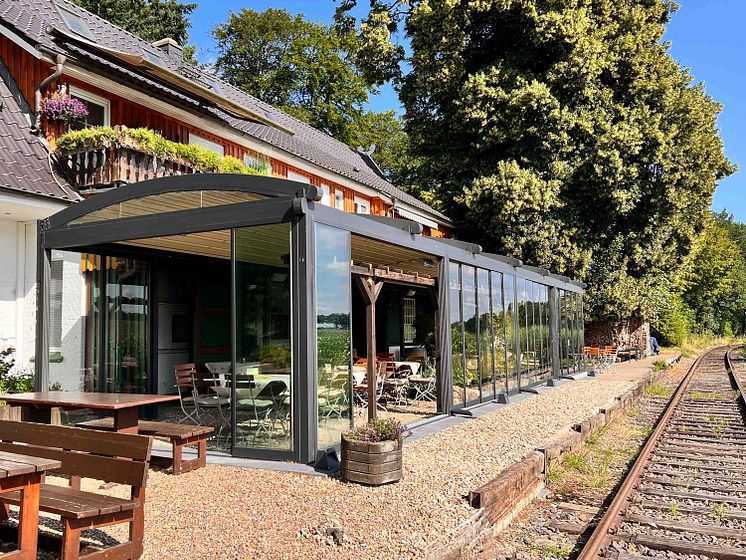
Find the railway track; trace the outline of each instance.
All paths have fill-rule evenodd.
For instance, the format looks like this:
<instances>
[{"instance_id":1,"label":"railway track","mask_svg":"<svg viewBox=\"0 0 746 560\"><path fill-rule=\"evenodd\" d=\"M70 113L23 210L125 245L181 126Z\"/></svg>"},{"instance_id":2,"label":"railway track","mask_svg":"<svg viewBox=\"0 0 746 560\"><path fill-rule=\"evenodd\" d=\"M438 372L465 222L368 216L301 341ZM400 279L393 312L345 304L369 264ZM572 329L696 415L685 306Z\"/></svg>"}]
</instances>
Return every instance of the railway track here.
<instances>
[{"instance_id":1,"label":"railway track","mask_svg":"<svg viewBox=\"0 0 746 560\"><path fill-rule=\"evenodd\" d=\"M655 428L606 511L578 557L582 560L608 558L624 560L653 557L678 558L715 558L721 560L746 560L746 413L740 384L746 384L746 363L736 349L723 347L704 354L694 363L672 397ZM734 372L732 366L736 363L744 372Z\"/></svg>"}]
</instances>

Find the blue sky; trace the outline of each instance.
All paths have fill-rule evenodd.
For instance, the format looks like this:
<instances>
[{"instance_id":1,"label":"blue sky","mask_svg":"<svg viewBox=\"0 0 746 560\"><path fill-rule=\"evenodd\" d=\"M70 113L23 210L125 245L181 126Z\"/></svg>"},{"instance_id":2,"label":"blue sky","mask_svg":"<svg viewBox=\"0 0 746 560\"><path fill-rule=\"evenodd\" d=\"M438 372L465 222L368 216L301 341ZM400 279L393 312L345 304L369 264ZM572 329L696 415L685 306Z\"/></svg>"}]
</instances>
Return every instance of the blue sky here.
<instances>
[{"instance_id":1,"label":"blue sky","mask_svg":"<svg viewBox=\"0 0 746 560\"><path fill-rule=\"evenodd\" d=\"M668 28L666 39L671 42L671 54L683 65L689 67L696 81L705 83L709 94L725 106L719 120L727 155L731 161L743 168L746 163L746 139L743 134L746 129L746 55L743 26L746 16L746 0L679 0L680 7ZM229 12L245 7L261 10L271 7L282 7L294 12L302 12L311 20L331 21L336 4L331 0L306 0L302 2L287 0L263 0L238 2L234 0L195 0L200 4L192 16L191 41L197 44L199 59L208 61L215 56L210 50L212 43L210 31L215 25L226 20ZM746 222L746 197L743 188L746 181L743 170L721 182L714 199L713 210L727 208L739 221ZM400 109L397 97L390 88L386 88L371 100L370 107L376 110ZM363 0L359 3L364 6L368 3Z\"/></svg>"}]
</instances>

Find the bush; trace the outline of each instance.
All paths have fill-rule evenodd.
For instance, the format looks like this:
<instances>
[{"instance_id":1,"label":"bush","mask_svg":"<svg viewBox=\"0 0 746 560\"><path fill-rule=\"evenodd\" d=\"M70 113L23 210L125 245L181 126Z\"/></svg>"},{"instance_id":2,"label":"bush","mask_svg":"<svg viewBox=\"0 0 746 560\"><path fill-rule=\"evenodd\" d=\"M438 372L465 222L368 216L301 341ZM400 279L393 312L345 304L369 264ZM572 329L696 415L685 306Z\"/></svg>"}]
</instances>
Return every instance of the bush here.
<instances>
[{"instance_id":1,"label":"bush","mask_svg":"<svg viewBox=\"0 0 746 560\"><path fill-rule=\"evenodd\" d=\"M661 313L658 319L651 325L653 333L656 337L661 345L668 346L680 346L684 344L690 333L690 311L678 298L674 298L666 308Z\"/></svg>"},{"instance_id":2,"label":"bush","mask_svg":"<svg viewBox=\"0 0 746 560\"><path fill-rule=\"evenodd\" d=\"M248 167L235 157L229 156L221 156L211 151L196 145L184 144L168 140L152 130L143 128L118 127L94 127L71 131L61 136L56 142L57 151L64 154L105 147L125 147L135 149L162 159L181 160L193 166L199 171L240 174L267 175L255 167Z\"/></svg>"},{"instance_id":3,"label":"bush","mask_svg":"<svg viewBox=\"0 0 746 560\"><path fill-rule=\"evenodd\" d=\"M370 442L395 441L400 441L412 434L405 425L398 421L390 418L385 419L379 419L360 426L346 433L345 436L349 439L356 441Z\"/></svg>"},{"instance_id":4,"label":"bush","mask_svg":"<svg viewBox=\"0 0 746 560\"><path fill-rule=\"evenodd\" d=\"M15 352L13 348L9 348L0 352L0 393L16 393L34 391L34 377L22 368L16 366L13 356Z\"/></svg>"}]
</instances>

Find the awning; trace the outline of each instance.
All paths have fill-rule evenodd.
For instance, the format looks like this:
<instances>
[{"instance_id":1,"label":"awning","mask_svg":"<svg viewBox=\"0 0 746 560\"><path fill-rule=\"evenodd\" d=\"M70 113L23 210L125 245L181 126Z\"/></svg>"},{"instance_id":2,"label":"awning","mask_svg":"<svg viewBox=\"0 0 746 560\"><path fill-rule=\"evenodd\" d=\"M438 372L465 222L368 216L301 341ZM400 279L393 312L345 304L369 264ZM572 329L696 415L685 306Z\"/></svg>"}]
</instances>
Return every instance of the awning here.
<instances>
[{"instance_id":1,"label":"awning","mask_svg":"<svg viewBox=\"0 0 746 560\"><path fill-rule=\"evenodd\" d=\"M395 210L399 217L411 220L436 230L439 229L438 223L434 221L424 217L419 214L412 211L401 209L403 208L396 207Z\"/></svg>"}]
</instances>

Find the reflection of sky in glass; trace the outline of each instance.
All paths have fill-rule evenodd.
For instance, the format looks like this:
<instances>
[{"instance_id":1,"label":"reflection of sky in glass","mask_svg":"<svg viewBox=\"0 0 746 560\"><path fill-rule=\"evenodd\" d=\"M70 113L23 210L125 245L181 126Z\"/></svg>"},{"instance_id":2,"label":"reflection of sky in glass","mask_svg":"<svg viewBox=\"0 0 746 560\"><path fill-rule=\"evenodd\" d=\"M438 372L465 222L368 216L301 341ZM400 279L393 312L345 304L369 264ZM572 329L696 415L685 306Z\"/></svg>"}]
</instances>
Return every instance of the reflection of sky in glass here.
<instances>
[{"instance_id":1,"label":"reflection of sky in glass","mask_svg":"<svg viewBox=\"0 0 746 560\"><path fill-rule=\"evenodd\" d=\"M350 234L343 230L321 224L316 224L316 247L317 305L317 315L328 315L334 313L349 313L349 304L351 281L349 269L350 265Z\"/></svg>"}]
</instances>

